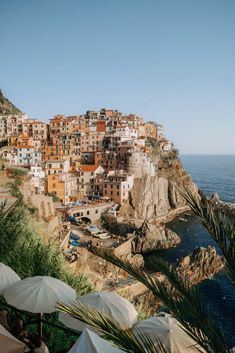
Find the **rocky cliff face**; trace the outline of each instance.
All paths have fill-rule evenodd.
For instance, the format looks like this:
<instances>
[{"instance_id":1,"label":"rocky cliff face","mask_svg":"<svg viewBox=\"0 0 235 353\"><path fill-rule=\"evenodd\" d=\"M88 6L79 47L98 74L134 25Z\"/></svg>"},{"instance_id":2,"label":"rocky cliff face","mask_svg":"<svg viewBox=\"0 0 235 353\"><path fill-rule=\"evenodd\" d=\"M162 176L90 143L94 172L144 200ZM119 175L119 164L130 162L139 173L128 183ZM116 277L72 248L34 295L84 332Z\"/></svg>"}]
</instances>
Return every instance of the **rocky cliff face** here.
<instances>
[{"instance_id":1,"label":"rocky cliff face","mask_svg":"<svg viewBox=\"0 0 235 353\"><path fill-rule=\"evenodd\" d=\"M1 90L0 91L0 114L18 114L22 112L12 103L5 97L4 96Z\"/></svg>"},{"instance_id":2,"label":"rocky cliff face","mask_svg":"<svg viewBox=\"0 0 235 353\"><path fill-rule=\"evenodd\" d=\"M214 247L208 246L208 248L199 247L201 248L196 248L192 254L185 257L180 260L177 266L177 271L181 277L187 279L191 285L197 284L215 274L221 270L224 265L221 256L218 255Z\"/></svg>"},{"instance_id":3,"label":"rocky cliff face","mask_svg":"<svg viewBox=\"0 0 235 353\"><path fill-rule=\"evenodd\" d=\"M132 253L137 254L147 253L153 251L167 249L176 246L181 240L179 236L176 233L164 226L152 224L147 223L149 222L145 222L139 230L139 234L137 234L132 240Z\"/></svg>"},{"instance_id":4,"label":"rocky cliff face","mask_svg":"<svg viewBox=\"0 0 235 353\"><path fill-rule=\"evenodd\" d=\"M182 167L180 160L166 161L160 159L158 163L158 170L155 176L145 176L142 178L136 178L132 189L130 192L128 201L121 207L120 213L125 217L135 219L149 219L162 216L168 213L170 211L185 206L185 202L176 189L176 185L181 185L185 186L191 190L197 192L197 188L192 182L190 177Z\"/></svg>"}]
</instances>

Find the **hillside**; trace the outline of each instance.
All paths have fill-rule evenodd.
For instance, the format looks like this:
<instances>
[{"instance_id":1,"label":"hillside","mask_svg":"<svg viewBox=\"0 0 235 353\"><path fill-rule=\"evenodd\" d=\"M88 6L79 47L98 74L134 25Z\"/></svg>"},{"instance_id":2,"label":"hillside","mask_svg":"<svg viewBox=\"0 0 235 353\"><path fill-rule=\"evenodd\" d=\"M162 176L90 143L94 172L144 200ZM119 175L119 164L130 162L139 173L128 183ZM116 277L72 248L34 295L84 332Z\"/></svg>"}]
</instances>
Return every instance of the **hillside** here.
<instances>
[{"instance_id":1,"label":"hillside","mask_svg":"<svg viewBox=\"0 0 235 353\"><path fill-rule=\"evenodd\" d=\"M0 91L0 114L18 114L22 112L11 102L4 96L1 90Z\"/></svg>"}]
</instances>

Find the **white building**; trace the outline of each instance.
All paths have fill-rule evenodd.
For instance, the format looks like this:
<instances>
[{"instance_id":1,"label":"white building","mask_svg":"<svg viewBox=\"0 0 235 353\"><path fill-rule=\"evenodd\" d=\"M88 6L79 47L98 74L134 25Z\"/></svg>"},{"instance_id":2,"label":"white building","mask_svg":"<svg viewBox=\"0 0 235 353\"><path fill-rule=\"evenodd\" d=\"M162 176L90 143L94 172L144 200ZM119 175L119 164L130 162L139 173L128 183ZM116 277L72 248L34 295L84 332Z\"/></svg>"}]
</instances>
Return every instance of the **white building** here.
<instances>
[{"instance_id":1,"label":"white building","mask_svg":"<svg viewBox=\"0 0 235 353\"><path fill-rule=\"evenodd\" d=\"M18 135L22 133L22 126L23 122L27 119L27 115L23 113L19 114L14 114L0 115L0 137L7 137L14 136Z\"/></svg>"},{"instance_id":2,"label":"white building","mask_svg":"<svg viewBox=\"0 0 235 353\"><path fill-rule=\"evenodd\" d=\"M45 190L45 182L44 180L45 176L45 172L40 165L35 165L30 167L30 174L32 175L32 179L31 180L33 186L35 190L35 193L40 195L44 194Z\"/></svg>"},{"instance_id":3,"label":"white building","mask_svg":"<svg viewBox=\"0 0 235 353\"><path fill-rule=\"evenodd\" d=\"M70 166L70 162L67 160L47 160L45 166L45 170L46 176L52 174L68 173L69 171Z\"/></svg>"},{"instance_id":4,"label":"white building","mask_svg":"<svg viewBox=\"0 0 235 353\"><path fill-rule=\"evenodd\" d=\"M167 140L162 143L162 148L163 152L167 152L166 153L171 151L172 149L172 142L169 140Z\"/></svg>"},{"instance_id":5,"label":"white building","mask_svg":"<svg viewBox=\"0 0 235 353\"><path fill-rule=\"evenodd\" d=\"M41 152L32 146L28 145L21 145L17 146L17 160L18 160L17 164L20 165L34 165L40 162L41 160Z\"/></svg>"},{"instance_id":6,"label":"white building","mask_svg":"<svg viewBox=\"0 0 235 353\"><path fill-rule=\"evenodd\" d=\"M102 166L96 165L81 165L79 168L78 178L79 192L83 195L90 195L94 194L95 186L96 176L104 173L104 169Z\"/></svg>"}]
</instances>

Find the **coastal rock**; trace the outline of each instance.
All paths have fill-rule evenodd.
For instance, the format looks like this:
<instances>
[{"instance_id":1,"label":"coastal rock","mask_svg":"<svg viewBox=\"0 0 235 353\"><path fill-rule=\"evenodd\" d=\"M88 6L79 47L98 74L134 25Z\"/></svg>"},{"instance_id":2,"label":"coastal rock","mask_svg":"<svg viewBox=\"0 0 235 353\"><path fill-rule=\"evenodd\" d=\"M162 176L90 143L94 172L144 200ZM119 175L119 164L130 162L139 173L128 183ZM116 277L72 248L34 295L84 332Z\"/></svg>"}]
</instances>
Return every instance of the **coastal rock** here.
<instances>
[{"instance_id":1,"label":"coastal rock","mask_svg":"<svg viewBox=\"0 0 235 353\"><path fill-rule=\"evenodd\" d=\"M154 176L145 176L142 178L136 178L134 181L134 185L129 194L129 198L125 204L120 208L120 214L129 219L151 219L161 217L167 214L169 211L178 209L186 206L186 203L177 190L176 183L171 180L166 176L159 176L158 174ZM188 175L183 175L177 180L177 184L181 183L183 185L194 192L197 192L197 188L192 182Z\"/></svg>"},{"instance_id":2,"label":"coastal rock","mask_svg":"<svg viewBox=\"0 0 235 353\"><path fill-rule=\"evenodd\" d=\"M144 266L144 260L142 255L138 254L133 254L132 251L132 238L131 238L119 246L113 251L114 255L118 257L123 260L128 261L133 265L138 266L136 267L143 268Z\"/></svg>"},{"instance_id":3,"label":"coastal rock","mask_svg":"<svg viewBox=\"0 0 235 353\"><path fill-rule=\"evenodd\" d=\"M222 257L217 254L214 247L208 246L208 248L204 248L202 247L196 248L192 254L181 259L180 260L177 266L177 271L180 275L182 277L187 279L192 286L199 283L205 279L209 278L221 270L224 264L223 263Z\"/></svg>"},{"instance_id":4,"label":"coastal rock","mask_svg":"<svg viewBox=\"0 0 235 353\"><path fill-rule=\"evenodd\" d=\"M132 240L132 253L136 254L137 253L147 253L153 251L171 248L178 244L181 240L179 236L174 232L163 225L164 226L148 223L146 220L139 229L135 232L135 236Z\"/></svg>"}]
</instances>

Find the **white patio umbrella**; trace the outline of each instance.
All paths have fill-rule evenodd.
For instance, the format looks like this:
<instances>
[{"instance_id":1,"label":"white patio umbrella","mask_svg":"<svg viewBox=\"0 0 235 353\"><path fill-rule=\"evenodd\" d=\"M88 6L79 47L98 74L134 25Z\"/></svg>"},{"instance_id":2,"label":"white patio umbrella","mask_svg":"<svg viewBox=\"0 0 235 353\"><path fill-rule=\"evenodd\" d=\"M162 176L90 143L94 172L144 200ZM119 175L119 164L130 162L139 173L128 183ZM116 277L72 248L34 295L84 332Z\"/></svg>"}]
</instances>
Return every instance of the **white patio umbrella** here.
<instances>
[{"instance_id":1,"label":"white patio umbrella","mask_svg":"<svg viewBox=\"0 0 235 353\"><path fill-rule=\"evenodd\" d=\"M68 353L124 353L124 351L123 351L118 348L113 346L107 341L98 336L97 334L87 329L85 329L82 334L78 340L72 347L69 351Z\"/></svg>"},{"instance_id":2,"label":"white patio umbrella","mask_svg":"<svg viewBox=\"0 0 235 353\"><path fill-rule=\"evenodd\" d=\"M25 345L21 342L19 341L12 335L1 325L0 326L0 353L23 353Z\"/></svg>"},{"instance_id":3,"label":"white patio umbrella","mask_svg":"<svg viewBox=\"0 0 235 353\"><path fill-rule=\"evenodd\" d=\"M49 313L57 311L56 306L58 301L65 303L69 303L73 302L76 298L76 293L74 289L69 286L65 283L55 278L47 276L34 276L36 277L27 278L15 283L9 287L4 291L4 296L8 304L9 304L19 309L31 312L32 313Z\"/></svg>"},{"instance_id":4,"label":"white patio umbrella","mask_svg":"<svg viewBox=\"0 0 235 353\"><path fill-rule=\"evenodd\" d=\"M21 310L27 311L33 313L40 313L39 327L40 335L42 335L42 313L51 313L57 310L56 306L59 301L65 303L69 303L73 302L76 298L76 291L72 288L63 282L55 278L47 276L35 276L20 281L7 288L4 292L4 296L8 304L9 304Z\"/></svg>"},{"instance_id":5,"label":"white patio umbrella","mask_svg":"<svg viewBox=\"0 0 235 353\"><path fill-rule=\"evenodd\" d=\"M0 263L0 295L2 295L5 289L12 285L14 283L21 280L21 279L15 271L14 271L8 266L2 263Z\"/></svg>"},{"instance_id":6,"label":"white patio umbrella","mask_svg":"<svg viewBox=\"0 0 235 353\"><path fill-rule=\"evenodd\" d=\"M81 296L76 300L83 305L87 305L91 308L97 309L101 311L112 319L119 322L123 324L128 328L132 327L137 321L137 317L138 315L133 305L127 300L116 294L108 292L93 292L86 295ZM90 327L83 322L71 317L68 313L59 313L59 320L66 326L76 330L81 331L86 327Z\"/></svg>"},{"instance_id":7,"label":"white patio umbrella","mask_svg":"<svg viewBox=\"0 0 235 353\"><path fill-rule=\"evenodd\" d=\"M137 336L143 334L147 334L151 338L153 342L158 339L163 345L170 353L197 353L198 351L196 347L199 347L195 341L179 326L180 324L176 319L169 315L166 315L162 317L152 317L148 319L140 321L133 327L133 331Z\"/></svg>"}]
</instances>

